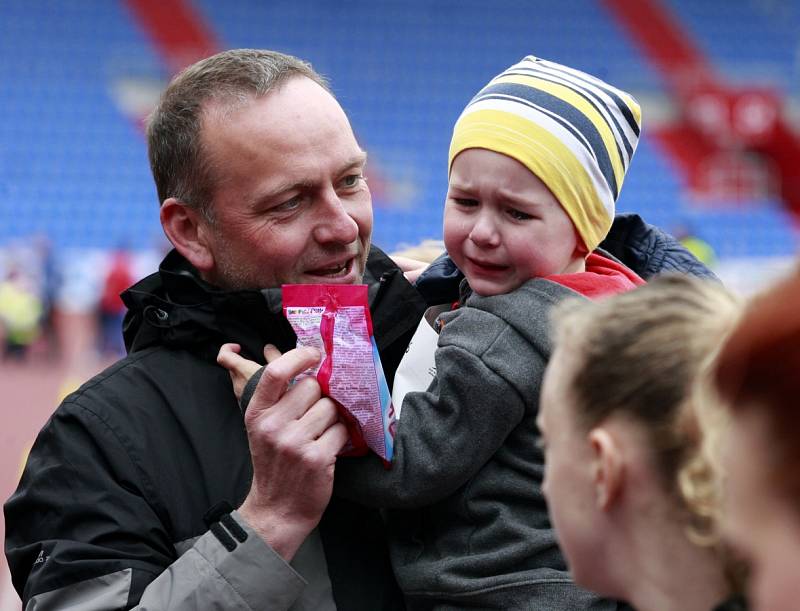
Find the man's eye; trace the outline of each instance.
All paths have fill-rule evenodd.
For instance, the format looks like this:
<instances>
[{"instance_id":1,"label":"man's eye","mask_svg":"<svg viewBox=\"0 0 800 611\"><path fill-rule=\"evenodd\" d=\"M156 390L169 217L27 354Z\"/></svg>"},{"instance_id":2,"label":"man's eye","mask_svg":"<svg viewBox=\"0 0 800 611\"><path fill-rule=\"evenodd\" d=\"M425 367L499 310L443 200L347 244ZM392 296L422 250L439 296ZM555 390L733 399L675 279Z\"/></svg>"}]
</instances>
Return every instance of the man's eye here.
<instances>
[{"instance_id":1,"label":"man's eye","mask_svg":"<svg viewBox=\"0 0 800 611\"><path fill-rule=\"evenodd\" d=\"M298 195L274 207L273 210L279 212L291 211L297 208L300 204L302 199L300 195Z\"/></svg>"},{"instance_id":2,"label":"man's eye","mask_svg":"<svg viewBox=\"0 0 800 611\"><path fill-rule=\"evenodd\" d=\"M359 174L353 174L347 176L343 179L341 183L343 187L348 188L352 188L358 185L361 180L365 179L363 175Z\"/></svg>"}]
</instances>

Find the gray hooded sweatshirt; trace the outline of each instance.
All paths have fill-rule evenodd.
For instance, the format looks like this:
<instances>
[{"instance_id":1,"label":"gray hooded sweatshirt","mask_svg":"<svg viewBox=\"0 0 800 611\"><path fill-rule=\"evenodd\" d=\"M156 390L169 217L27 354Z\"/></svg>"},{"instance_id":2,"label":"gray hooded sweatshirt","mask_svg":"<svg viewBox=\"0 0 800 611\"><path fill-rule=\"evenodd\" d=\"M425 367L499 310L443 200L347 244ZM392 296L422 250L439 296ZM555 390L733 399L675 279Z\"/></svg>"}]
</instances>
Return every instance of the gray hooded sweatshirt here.
<instances>
[{"instance_id":1,"label":"gray hooded sweatshirt","mask_svg":"<svg viewBox=\"0 0 800 611\"><path fill-rule=\"evenodd\" d=\"M386 470L375 456L337 460L334 494L387 509L393 568L410 609L533 609L547 611L618 608L618 603L601 599L577 587L570 578L552 528L541 488L545 458L538 446L539 432L536 426L541 381L551 350L548 314L552 306L567 297L586 298L559 284L542 278L530 280L511 293L487 297L471 295L463 308L441 315L444 321L435 357L437 374L427 391L406 394L395 440L395 455L391 470Z\"/></svg>"}]
</instances>

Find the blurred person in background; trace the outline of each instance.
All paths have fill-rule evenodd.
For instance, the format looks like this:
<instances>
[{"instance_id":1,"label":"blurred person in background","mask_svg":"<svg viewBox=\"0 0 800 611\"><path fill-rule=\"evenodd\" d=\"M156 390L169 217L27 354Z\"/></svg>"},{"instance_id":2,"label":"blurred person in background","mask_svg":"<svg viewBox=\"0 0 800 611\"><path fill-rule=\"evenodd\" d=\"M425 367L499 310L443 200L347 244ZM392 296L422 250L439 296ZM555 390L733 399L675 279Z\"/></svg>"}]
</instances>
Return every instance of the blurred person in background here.
<instances>
[{"instance_id":1,"label":"blurred person in background","mask_svg":"<svg viewBox=\"0 0 800 611\"><path fill-rule=\"evenodd\" d=\"M627 293L596 302L567 301L555 310L555 350L545 375L538 421L546 454L544 488L556 533L576 582L601 594L626 600L640 611L732 611L745 609L741 568L718 538L718 503L711 491L718 489L719 471L706 459L697 401L696 384L741 310L736 299L719 284L684 276L665 276Z\"/></svg>"},{"instance_id":2,"label":"blurred person in background","mask_svg":"<svg viewBox=\"0 0 800 611\"><path fill-rule=\"evenodd\" d=\"M688 222L682 222L677 225L671 230L674 237L701 262L712 269L717 266L717 256L712 246L705 240L701 238Z\"/></svg>"},{"instance_id":3,"label":"blurred person in background","mask_svg":"<svg viewBox=\"0 0 800 611\"><path fill-rule=\"evenodd\" d=\"M5 277L0 283L0 336L3 340L4 346L3 355L5 359L13 359L17 361L24 361L31 347L38 338L41 332L42 303L35 291L26 280L19 266L12 262L5 273Z\"/></svg>"},{"instance_id":4,"label":"blurred person in background","mask_svg":"<svg viewBox=\"0 0 800 611\"><path fill-rule=\"evenodd\" d=\"M752 299L744 315L723 347L714 373L717 389L733 417L733 425L723 448L724 465L728 475L723 527L726 535L748 564L751 572L750 598L755 611L783 611L800 607L800 412L798 408L800 397L800 269L795 269L791 275Z\"/></svg>"},{"instance_id":5,"label":"blurred person in background","mask_svg":"<svg viewBox=\"0 0 800 611\"><path fill-rule=\"evenodd\" d=\"M35 247L38 257L41 271L40 292L42 303L42 335L46 343L47 358L53 361L58 360L61 355L61 349L58 325L59 308L58 299L62 283L61 271L57 262L53 245L48 237L44 235L37 235L34 240Z\"/></svg>"},{"instance_id":6,"label":"blurred person in background","mask_svg":"<svg viewBox=\"0 0 800 611\"><path fill-rule=\"evenodd\" d=\"M124 292L126 357L67 397L44 427L32 449L18 489L5 505L6 551L15 588L30 609L62 609L79 600L82 609L132 608L163 609L395 609L403 606L389 563L384 526L379 512L331 496L336 455L347 439L332 403L309 378L287 389L288 381L320 358L311 348L292 350L297 339L281 313L281 283L368 283L374 332L389 385L431 295L455 302L460 275L446 259L427 271L429 294L408 284L402 269L371 243L372 215L371 196L363 175L366 155L356 141L347 118L322 77L299 59L272 51L232 50L199 61L173 79L148 124L148 151L159 198L161 226L174 247L155 273ZM634 216L614 221L606 247L646 277L673 265L709 273L672 239ZM264 363L263 346L269 342L286 354L268 366L245 415L239 410L227 372L214 361L222 343L239 342L243 356Z\"/></svg>"},{"instance_id":7,"label":"blurred person in background","mask_svg":"<svg viewBox=\"0 0 800 611\"><path fill-rule=\"evenodd\" d=\"M130 287L134 279L130 255L124 247L119 247L111 255L108 268L105 274L101 289L100 297L97 308L98 336L98 346L101 356L118 358L126 353L122 334L122 323L126 312L126 308L120 295Z\"/></svg>"}]
</instances>

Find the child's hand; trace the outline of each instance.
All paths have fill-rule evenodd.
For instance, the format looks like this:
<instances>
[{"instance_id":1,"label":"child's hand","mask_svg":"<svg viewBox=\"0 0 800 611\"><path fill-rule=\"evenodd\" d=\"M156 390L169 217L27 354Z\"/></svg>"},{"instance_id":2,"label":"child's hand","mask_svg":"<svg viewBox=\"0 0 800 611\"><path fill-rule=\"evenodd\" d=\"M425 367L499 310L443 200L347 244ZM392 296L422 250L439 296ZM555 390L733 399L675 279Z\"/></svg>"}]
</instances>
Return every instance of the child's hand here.
<instances>
[{"instance_id":1,"label":"child's hand","mask_svg":"<svg viewBox=\"0 0 800 611\"><path fill-rule=\"evenodd\" d=\"M424 271L428 268L429 263L411 258L397 255L393 255L392 259L398 267L402 270L407 281L413 284L421 274Z\"/></svg>"},{"instance_id":2,"label":"child's hand","mask_svg":"<svg viewBox=\"0 0 800 611\"><path fill-rule=\"evenodd\" d=\"M247 382L261 367L257 362L246 359L238 354L241 349L240 345L233 343L227 343L221 347L217 357L217 362L228 370L233 384L233 389L237 400L241 399L242 393Z\"/></svg>"}]
</instances>

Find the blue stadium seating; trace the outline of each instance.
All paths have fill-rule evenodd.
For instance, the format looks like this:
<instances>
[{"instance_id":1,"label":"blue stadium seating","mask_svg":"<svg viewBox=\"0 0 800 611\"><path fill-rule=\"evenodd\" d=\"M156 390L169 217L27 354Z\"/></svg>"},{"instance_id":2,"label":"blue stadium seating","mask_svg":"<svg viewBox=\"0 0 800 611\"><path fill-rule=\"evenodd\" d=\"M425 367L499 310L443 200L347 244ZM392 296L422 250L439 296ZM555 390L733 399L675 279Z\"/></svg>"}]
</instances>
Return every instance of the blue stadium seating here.
<instances>
[{"instance_id":1,"label":"blue stadium seating","mask_svg":"<svg viewBox=\"0 0 800 611\"><path fill-rule=\"evenodd\" d=\"M800 27L800 4L792 1L747 1L707 0L700 2L693 0L669 0L669 4L684 28L688 31L702 51L710 58L721 74L734 82L771 85L790 95L800 95L800 67L797 55Z\"/></svg>"},{"instance_id":2,"label":"blue stadium seating","mask_svg":"<svg viewBox=\"0 0 800 611\"><path fill-rule=\"evenodd\" d=\"M662 95L663 85L598 0L551 2L543 0L452 0L322 1L194 0L224 47L265 47L283 50L312 60L316 68L329 77L371 159L372 171L389 186L376 190L375 242L387 248L440 235L442 205L446 184L446 157L451 127L467 100L494 74L529 52L583 69L639 94ZM160 233L143 138L135 119L121 110L112 91L122 80L166 80L168 76L153 48L122 2L87 0L79 2L7 0L0 5L0 105L6 120L0 123L0 246L33 233L47 233L58 247L111 248L123 242L134 248L151 248ZM653 141L645 134L618 204L620 210L639 212L650 221L668 228L690 219L694 228L722 255L739 256L785 254L795 251L795 234L774 202L755 202L713 214L697 207L682 191L679 178ZM726 75L760 75L787 93L797 95L799 10L785 7L783 16L754 2L666 0L702 47Z\"/></svg>"}]
</instances>

